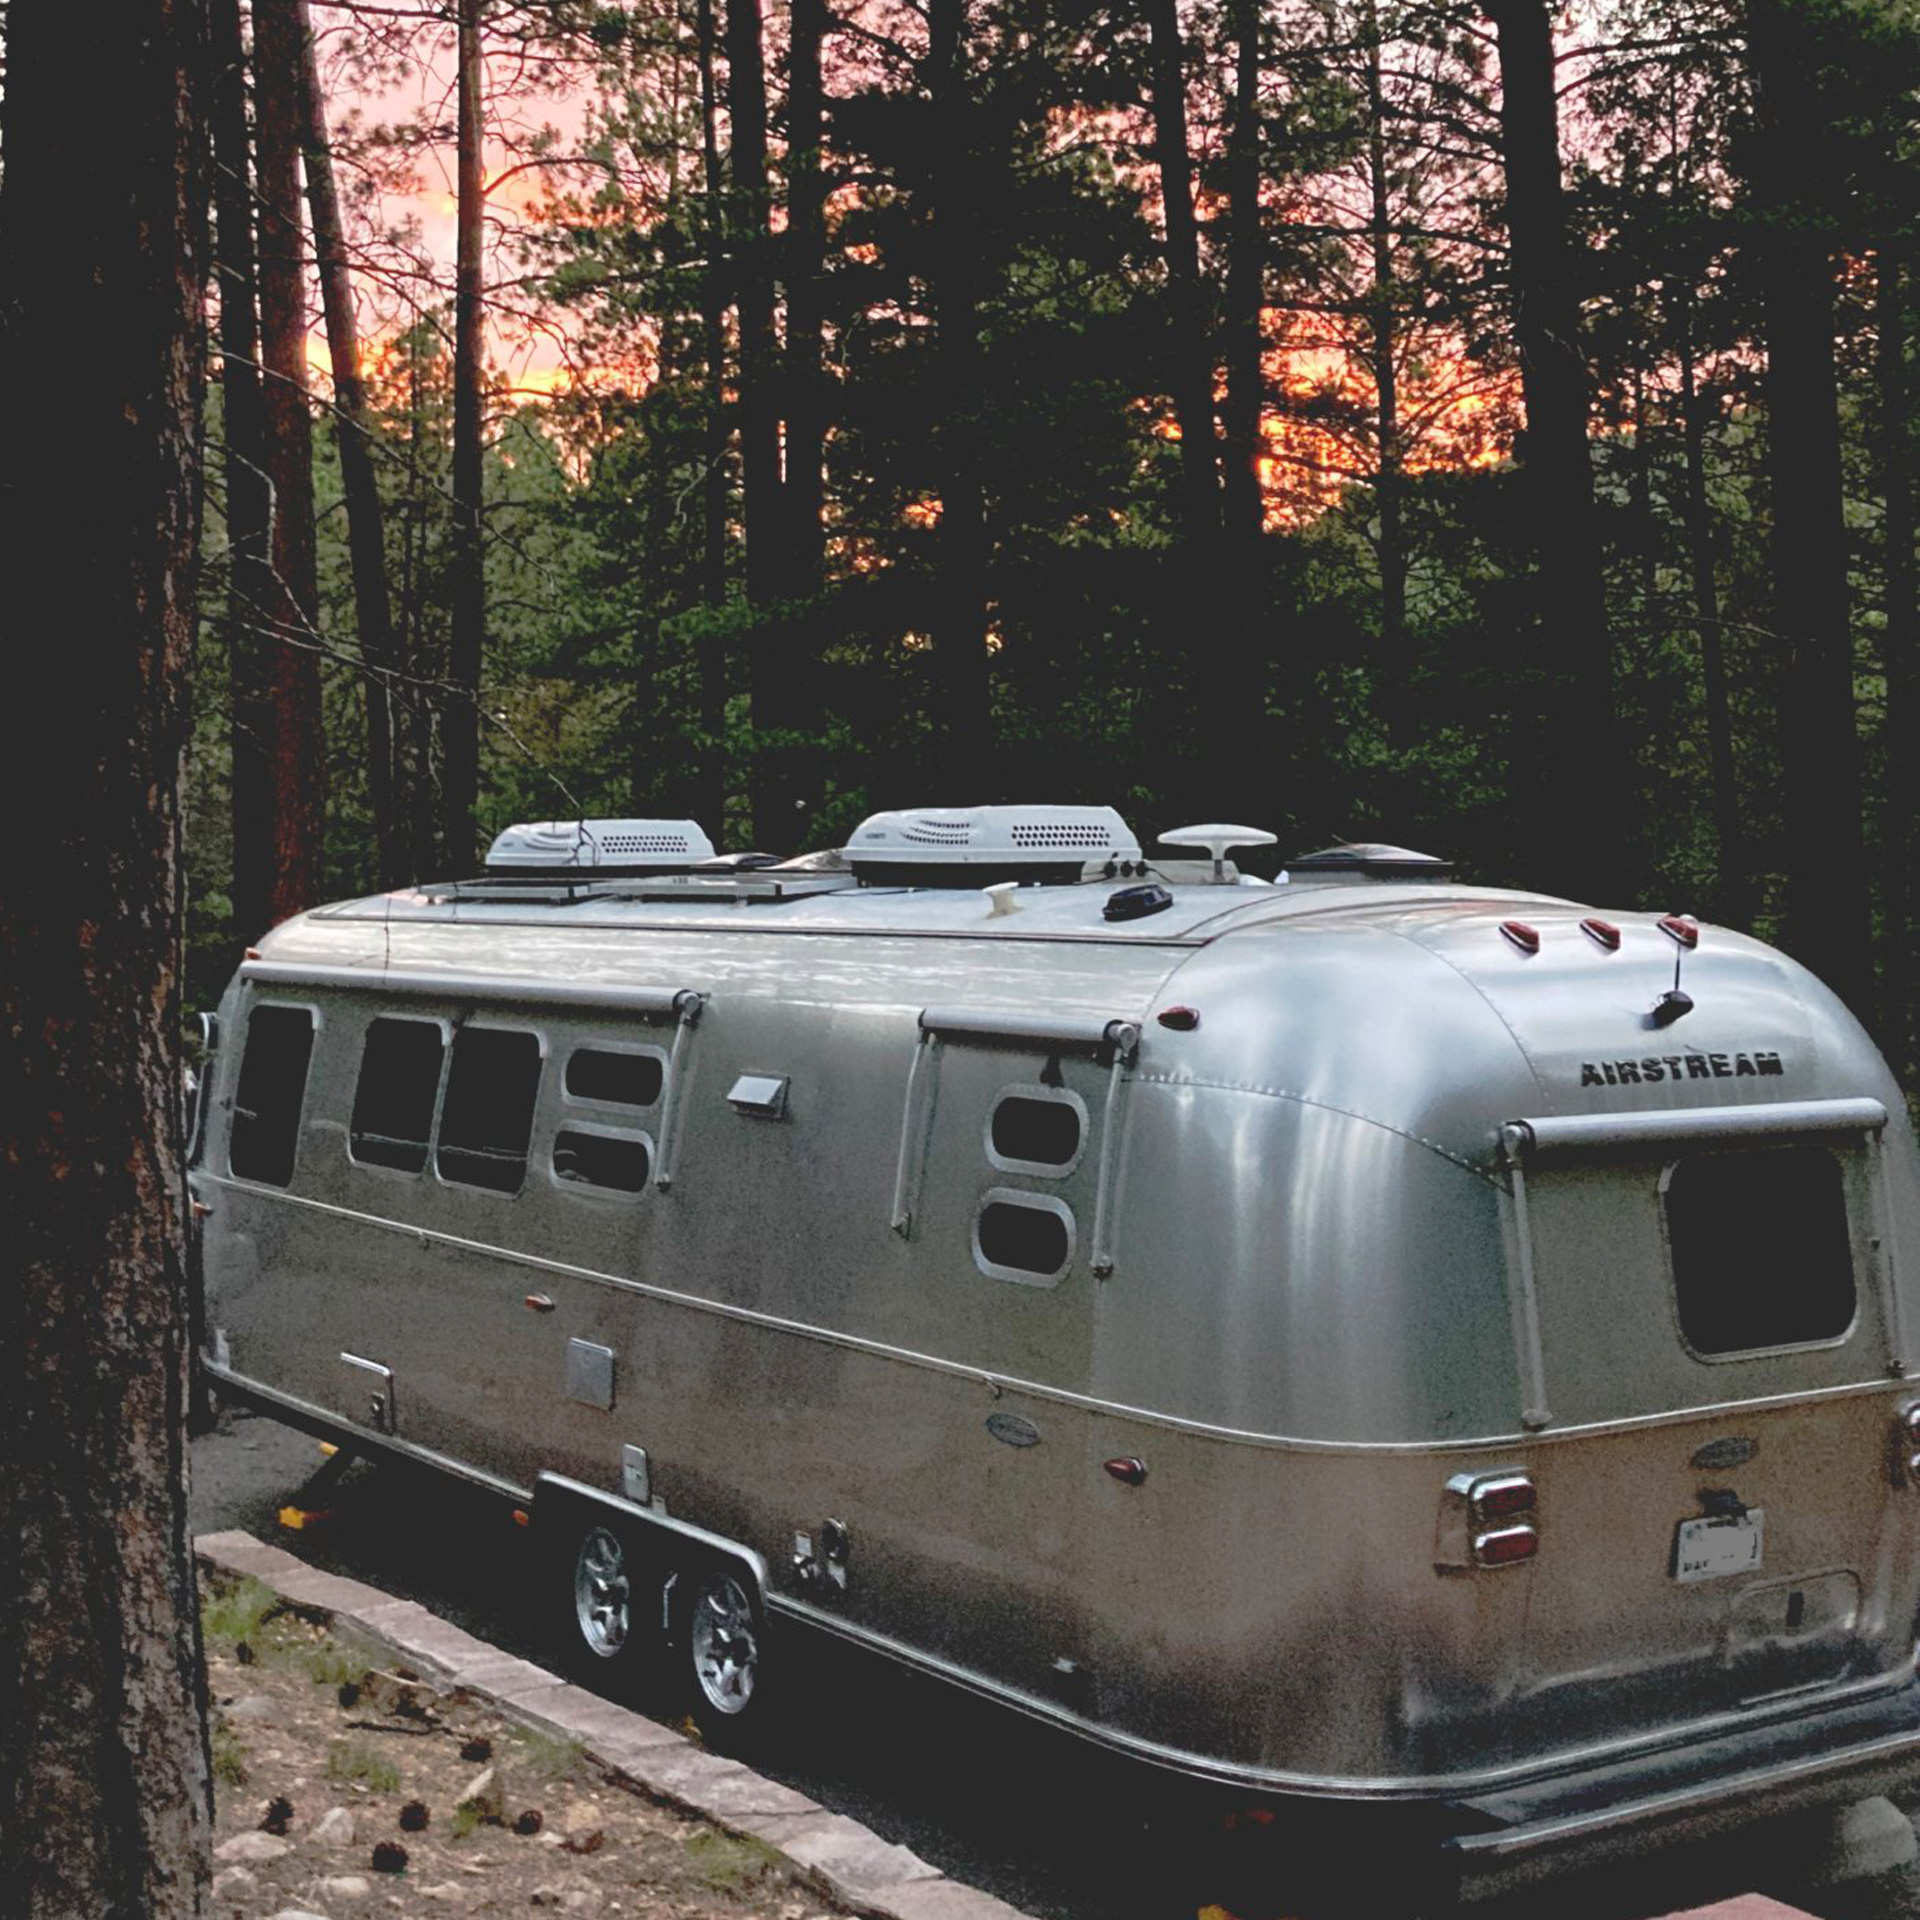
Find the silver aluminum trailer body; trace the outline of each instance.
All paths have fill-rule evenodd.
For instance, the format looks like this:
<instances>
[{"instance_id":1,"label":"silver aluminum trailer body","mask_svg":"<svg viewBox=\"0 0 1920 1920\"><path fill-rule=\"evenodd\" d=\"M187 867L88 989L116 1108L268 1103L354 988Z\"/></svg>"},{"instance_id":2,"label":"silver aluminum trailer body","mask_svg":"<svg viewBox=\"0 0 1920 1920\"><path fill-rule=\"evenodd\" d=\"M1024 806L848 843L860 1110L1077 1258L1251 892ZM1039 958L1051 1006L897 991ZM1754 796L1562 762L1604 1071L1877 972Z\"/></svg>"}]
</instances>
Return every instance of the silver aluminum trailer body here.
<instances>
[{"instance_id":1,"label":"silver aluminum trailer body","mask_svg":"<svg viewBox=\"0 0 1920 1920\"><path fill-rule=\"evenodd\" d=\"M1446 884L1356 880L1263 888L1179 886L1165 912L1109 925L1104 884L1024 889L1009 914L974 892L839 890L782 900L578 896L566 905L435 889L318 910L274 931L228 992L199 1166L214 1377L283 1415L457 1470L536 1504L567 1494L737 1546L771 1614L821 1625L1151 1760L1257 1790L1461 1807L1462 1849L1494 1856L1772 1791L1814 1799L1878 1787L1920 1747L1914 1676L1920 1501L1906 1428L1920 1328L1920 1172L1900 1093L1859 1025L1815 979L1760 943L1713 928L1684 959L1690 1013L1656 1027L1678 942L1652 918ZM476 1172L455 1144L459 1035L531 1035L538 1071L522 1171ZM405 1020L440 1079L416 1155L390 1152L357 1108L372 1025ZM251 1028L311 1034L283 1161L231 1158ZM1751 1339L1740 1286L1690 1304L1681 1289L1723 1234L1757 1262ZM623 1103L572 1058L581 1051L642 1059Z\"/></svg>"}]
</instances>

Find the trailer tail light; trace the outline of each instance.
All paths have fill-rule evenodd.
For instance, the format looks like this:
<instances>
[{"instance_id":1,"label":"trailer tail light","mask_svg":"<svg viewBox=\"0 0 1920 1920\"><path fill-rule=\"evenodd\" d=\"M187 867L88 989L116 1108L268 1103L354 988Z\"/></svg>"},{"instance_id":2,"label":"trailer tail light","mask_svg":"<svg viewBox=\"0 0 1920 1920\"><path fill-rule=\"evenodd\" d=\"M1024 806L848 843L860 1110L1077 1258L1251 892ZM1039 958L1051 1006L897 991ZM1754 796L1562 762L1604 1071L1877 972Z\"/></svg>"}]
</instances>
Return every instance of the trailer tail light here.
<instances>
[{"instance_id":1,"label":"trailer tail light","mask_svg":"<svg viewBox=\"0 0 1920 1920\"><path fill-rule=\"evenodd\" d=\"M1475 1483L1469 1497L1470 1513L1476 1526L1485 1526L1531 1513L1538 1504L1537 1491L1530 1479L1519 1474L1481 1480Z\"/></svg>"},{"instance_id":2,"label":"trailer tail light","mask_svg":"<svg viewBox=\"0 0 1920 1920\"><path fill-rule=\"evenodd\" d=\"M1501 1567L1520 1563L1532 1558L1538 1550L1539 1536L1536 1528L1529 1524L1520 1524L1495 1530L1476 1536L1473 1542L1473 1564L1484 1567Z\"/></svg>"},{"instance_id":3,"label":"trailer tail light","mask_svg":"<svg viewBox=\"0 0 1920 1920\"><path fill-rule=\"evenodd\" d=\"M1538 1489L1528 1473L1511 1470L1454 1475L1444 1487L1433 1555L1438 1568L1501 1568L1533 1559L1539 1548Z\"/></svg>"},{"instance_id":4,"label":"trailer tail light","mask_svg":"<svg viewBox=\"0 0 1920 1920\"><path fill-rule=\"evenodd\" d=\"M1581 928L1606 952L1618 952L1622 943L1622 936L1619 927L1598 917L1589 917L1581 920Z\"/></svg>"},{"instance_id":5,"label":"trailer tail light","mask_svg":"<svg viewBox=\"0 0 1920 1920\"><path fill-rule=\"evenodd\" d=\"M1528 924L1517 920L1507 920L1501 924L1501 933L1522 953L1530 955L1538 953L1540 946L1540 936L1537 930Z\"/></svg>"},{"instance_id":6,"label":"trailer tail light","mask_svg":"<svg viewBox=\"0 0 1920 1920\"><path fill-rule=\"evenodd\" d=\"M1701 931L1696 922L1676 915L1665 915L1658 922L1659 927L1683 948L1689 950L1697 948Z\"/></svg>"}]
</instances>

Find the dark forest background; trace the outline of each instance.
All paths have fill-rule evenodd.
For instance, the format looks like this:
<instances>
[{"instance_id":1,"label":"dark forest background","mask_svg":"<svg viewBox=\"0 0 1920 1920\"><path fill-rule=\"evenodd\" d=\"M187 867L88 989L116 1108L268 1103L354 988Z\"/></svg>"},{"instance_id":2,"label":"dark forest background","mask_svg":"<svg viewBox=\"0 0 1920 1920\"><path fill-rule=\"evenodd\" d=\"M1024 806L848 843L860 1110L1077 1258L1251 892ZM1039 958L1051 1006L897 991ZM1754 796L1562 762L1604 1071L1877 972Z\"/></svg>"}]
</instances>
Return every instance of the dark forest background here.
<instances>
[{"instance_id":1,"label":"dark forest background","mask_svg":"<svg viewBox=\"0 0 1920 1920\"><path fill-rule=\"evenodd\" d=\"M317 899L473 869L499 826L572 814L692 814L728 849L832 846L873 807L1014 799L1110 801L1145 835L1189 820L1247 820L1292 849L1376 836L1453 857L1466 877L1723 920L1783 942L1844 993L1911 1077L1920 982L1920 668L1913 495L1920 9L1909 0L1495 0L457 0L423 6L217 0L215 364L190 815L190 998L208 1002L244 941ZM391 211L422 174L446 180L459 237L448 262ZM554 342L578 378L526 391L511 342ZM371 107L425 72L417 112ZM575 102L556 127L537 104L559 88Z\"/></svg>"}]
</instances>

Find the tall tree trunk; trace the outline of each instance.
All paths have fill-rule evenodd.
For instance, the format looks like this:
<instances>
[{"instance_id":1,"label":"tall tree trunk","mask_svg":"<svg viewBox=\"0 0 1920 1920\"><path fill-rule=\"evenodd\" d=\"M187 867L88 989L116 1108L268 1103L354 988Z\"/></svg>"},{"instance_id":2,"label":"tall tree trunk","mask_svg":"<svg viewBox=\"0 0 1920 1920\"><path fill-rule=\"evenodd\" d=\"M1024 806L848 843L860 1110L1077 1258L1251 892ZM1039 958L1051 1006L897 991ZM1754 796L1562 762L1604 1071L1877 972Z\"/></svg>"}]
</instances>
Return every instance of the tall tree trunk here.
<instances>
[{"instance_id":1,"label":"tall tree trunk","mask_svg":"<svg viewBox=\"0 0 1920 1920\"><path fill-rule=\"evenodd\" d=\"M1884 853L1889 875L1886 948L1889 954L1886 1032L1889 1053L1896 1070L1909 1075L1920 1062L1920 975L1915 958L1920 932L1920 756L1911 748L1920 727L1920 599L1917 595L1911 440L1912 387L1907 352L1910 280L1906 248L1896 240L1882 241L1876 263L1877 378L1880 404L1878 455L1883 506L1884 663L1887 686L1887 844Z\"/></svg>"},{"instance_id":2,"label":"tall tree trunk","mask_svg":"<svg viewBox=\"0 0 1920 1920\"><path fill-rule=\"evenodd\" d=\"M696 40L701 114L706 266L699 287L705 362L706 443L702 493L703 534L701 575L704 604L717 615L727 599L728 510L725 293L719 263L725 256L725 204L719 142L714 0L696 0ZM717 845L724 845L728 789L726 760L727 650L718 618L707 622L699 642L699 695L704 757L698 780L699 816Z\"/></svg>"},{"instance_id":3,"label":"tall tree trunk","mask_svg":"<svg viewBox=\"0 0 1920 1920\"><path fill-rule=\"evenodd\" d=\"M1798 0L1751 0L1747 24L1758 119L1753 147L1758 197L1767 223L1756 244L1767 348L1766 400L1771 491L1775 623L1785 652L1782 725L1786 807L1787 945L1864 1019L1870 1013L1870 918L1863 828L1834 333L1834 243L1802 183L1825 145L1826 125L1815 87L1815 55Z\"/></svg>"},{"instance_id":4,"label":"tall tree trunk","mask_svg":"<svg viewBox=\"0 0 1920 1920\"><path fill-rule=\"evenodd\" d=\"M481 19L484 0L458 0L456 176L456 238L452 576L450 583L449 696L443 713L444 769L442 857L452 873L469 872L477 857L480 701L485 645L486 604L484 571L482 417L484 340L483 267L484 214Z\"/></svg>"},{"instance_id":5,"label":"tall tree trunk","mask_svg":"<svg viewBox=\"0 0 1920 1920\"><path fill-rule=\"evenodd\" d=\"M829 20L826 0L792 0L789 42L788 129L788 210L785 242L787 418L785 445L785 497L790 588L798 596L817 590L823 559L825 489L824 450L826 428L824 275L826 182L824 173L825 101L822 61Z\"/></svg>"},{"instance_id":6,"label":"tall tree trunk","mask_svg":"<svg viewBox=\"0 0 1920 1920\"><path fill-rule=\"evenodd\" d=\"M1547 0L1494 0L1486 8L1496 27L1501 81L1501 120L1514 332L1521 362L1526 424L1524 458L1532 520L1539 612L1537 645L1553 651L1547 659L1546 768L1549 837L1540 850L1549 882L1600 900L1621 896L1626 884L1618 821L1633 808L1616 726L1611 649L1588 440L1589 388L1565 231L1551 11Z\"/></svg>"},{"instance_id":7,"label":"tall tree trunk","mask_svg":"<svg viewBox=\"0 0 1920 1920\"><path fill-rule=\"evenodd\" d=\"M300 76L305 42L295 0L255 0L254 19L260 234L260 283L268 478L273 498L271 556L277 591L270 610L274 862L267 918L273 924L315 905L321 898L326 766L322 710L311 426L306 375L307 320L300 179L302 128Z\"/></svg>"},{"instance_id":8,"label":"tall tree trunk","mask_svg":"<svg viewBox=\"0 0 1920 1920\"><path fill-rule=\"evenodd\" d=\"M181 778L190 722L187 676L195 642L205 301L209 36L205 0L164 0L77 10L56 0L13 0L8 10L0 232L0 342L15 378L0 431L0 518L13 553L38 566L73 552L77 517L90 535L85 563L59 569L57 641L36 648L32 689L6 702L0 732L7 816L34 824L15 839L0 908L0 1148L7 1274L0 1356L0 1895L8 1912L41 1920L190 1920L205 1902L211 1835L210 1767L184 1453L189 1334L180 1096ZM79 804L49 804L48 770Z\"/></svg>"},{"instance_id":9,"label":"tall tree trunk","mask_svg":"<svg viewBox=\"0 0 1920 1920\"><path fill-rule=\"evenodd\" d=\"M303 37L302 86L305 176L320 279L334 393L333 413L347 525L368 734L369 778L381 888L391 888L412 877L402 822L402 787L395 749L392 691L395 653L386 562L383 511L373 461L374 428L363 381L352 284L334 180L328 130L307 0L297 0L297 14Z\"/></svg>"},{"instance_id":10,"label":"tall tree trunk","mask_svg":"<svg viewBox=\"0 0 1920 1920\"><path fill-rule=\"evenodd\" d=\"M1227 151L1228 239L1224 349L1226 392L1223 414L1223 505L1227 535L1242 552L1258 546L1265 518L1261 472L1264 377L1262 365L1262 311L1264 299L1264 246L1261 210L1260 65L1261 0L1231 0L1231 29L1235 46L1235 78Z\"/></svg>"},{"instance_id":11,"label":"tall tree trunk","mask_svg":"<svg viewBox=\"0 0 1920 1920\"><path fill-rule=\"evenodd\" d=\"M1369 241L1372 269L1369 306L1370 368L1374 380L1377 441L1375 499L1379 522L1378 563L1381 586L1381 651L1396 682L1403 675L1408 567L1403 522L1403 453L1399 420L1396 321L1398 302L1393 251L1391 182L1386 149L1382 38L1377 0L1366 0L1365 44L1368 123Z\"/></svg>"},{"instance_id":12,"label":"tall tree trunk","mask_svg":"<svg viewBox=\"0 0 1920 1920\"><path fill-rule=\"evenodd\" d=\"M1690 285L1684 290L1678 334L1684 450L1687 546L1699 643L1713 808L1719 859L1719 912L1736 927L1751 927L1755 909L1751 852L1743 822L1734 754L1729 681L1713 553L1705 458L1705 403L1699 391L1695 341L1695 292Z\"/></svg>"},{"instance_id":13,"label":"tall tree trunk","mask_svg":"<svg viewBox=\"0 0 1920 1920\"><path fill-rule=\"evenodd\" d=\"M787 583L785 514L780 457L780 365L775 323L776 288L773 274L766 81L760 0L728 0L725 22L726 98L731 138L731 234L740 345L738 400L746 588L755 612L750 649L750 692L755 739L752 786L754 843L772 852L789 852L798 842L798 827L788 778L795 688L789 653L789 624L774 611Z\"/></svg>"},{"instance_id":14,"label":"tall tree trunk","mask_svg":"<svg viewBox=\"0 0 1920 1920\"><path fill-rule=\"evenodd\" d=\"M422 454L430 433L422 381L422 331L417 327L404 341L407 375L407 433L401 552L400 607L402 620L399 653L422 675L439 660L437 635L430 643L419 588L425 569L429 487ZM410 679L398 704L414 799L407 821L409 865L417 877L437 867L441 849L440 820L444 778L436 721L444 718L445 704L430 697L428 690Z\"/></svg>"},{"instance_id":15,"label":"tall tree trunk","mask_svg":"<svg viewBox=\"0 0 1920 1920\"><path fill-rule=\"evenodd\" d=\"M928 78L933 121L928 175L933 247L932 305L936 337L934 448L940 500L938 600L930 623L933 646L935 777L941 801L958 805L990 784L988 759L991 743L988 656L986 644L988 544L977 416L981 373L977 212L973 203L966 0L930 0Z\"/></svg>"},{"instance_id":16,"label":"tall tree trunk","mask_svg":"<svg viewBox=\"0 0 1920 1920\"><path fill-rule=\"evenodd\" d=\"M786 760L783 803L796 829L804 829L819 797L818 746L819 727L818 666L823 647L817 605L823 579L827 405L825 366L825 98L822 58L829 21L826 0L792 0L788 49L787 221L783 247L785 290L785 385L783 595L790 604L783 644L784 710L798 740Z\"/></svg>"},{"instance_id":17,"label":"tall tree trunk","mask_svg":"<svg viewBox=\"0 0 1920 1920\"><path fill-rule=\"evenodd\" d=\"M270 552L270 497L265 468L266 433L261 388L257 280L245 56L238 0L210 0L210 23L214 69L211 98L217 220L215 278L219 294L219 339L228 570L226 632L230 688L230 803L232 842L231 908L233 939L242 946L268 927L274 861L271 732L262 624L277 601Z\"/></svg>"},{"instance_id":18,"label":"tall tree trunk","mask_svg":"<svg viewBox=\"0 0 1920 1920\"><path fill-rule=\"evenodd\" d=\"M1170 363L1167 384L1180 437L1181 519L1190 556L1211 555L1217 546L1221 510L1215 442L1213 365L1207 330L1187 112L1185 51L1175 0L1145 0L1150 37L1153 146L1163 209L1168 302Z\"/></svg>"}]
</instances>

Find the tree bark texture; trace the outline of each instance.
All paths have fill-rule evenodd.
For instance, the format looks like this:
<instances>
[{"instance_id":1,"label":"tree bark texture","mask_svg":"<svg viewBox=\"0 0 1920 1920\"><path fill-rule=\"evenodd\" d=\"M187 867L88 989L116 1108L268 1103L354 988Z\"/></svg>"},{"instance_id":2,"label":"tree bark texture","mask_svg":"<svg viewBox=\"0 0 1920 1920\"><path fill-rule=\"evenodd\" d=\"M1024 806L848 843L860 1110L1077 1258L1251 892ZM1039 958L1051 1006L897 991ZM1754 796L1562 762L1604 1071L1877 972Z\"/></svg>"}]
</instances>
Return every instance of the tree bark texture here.
<instances>
[{"instance_id":1,"label":"tree bark texture","mask_svg":"<svg viewBox=\"0 0 1920 1920\"><path fill-rule=\"evenodd\" d=\"M1198 229L1193 200L1193 171L1188 122L1185 48L1175 0L1145 0L1149 31L1153 146L1163 211L1168 310L1168 388L1180 437L1181 521L1190 553L1210 555L1216 547L1221 513L1214 425L1214 371L1206 318Z\"/></svg>"},{"instance_id":2,"label":"tree bark texture","mask_svg":"<svg viewBox=\"0 0 1920 1920\"><path fill-rule=\"evenodd\" d=\"M1785 781L1787 904L1785 945L1865 1019L1870 1014L1870 932L1834 337L1835 242L1802 184L1825 144L1826 127L1816 88L1814 56L1796 0L1752 0L1748 13L1749 53L1756 93L1755 186L1765 224L1755 239L1767 350L1766 401L1771 494L1775 624L1785 659L1781 716Z\"/></svg>"},{"instance_id":3,"label":"tree bark texture","mask_svg":"<svg viewBox=\"0 0 1920 1920\"><path fill-rule=\"evenodd\" d=\"M274 855L268 898L268 922L277 923L320 902L326 779L309 400L306 382L307 319L300 181L302 31L295 0L257 0L253 10L259 200L260 276L267 475L272 495L271 561L276 591L267 616L271 717L271 785Z\"/></svg>"},{"instance_id":4,"label":"tree bark texture","mask_svg":"<svg viewBox=\"0 0 1920 1920\"><path fill-rule=\"evenodd\" d=\"M380 885L387 889L413 878L401 821L404 788L395 752L394 699L396 662L385 549L384 516L374 465L375 434L362 376L354 295L333 171L330 141L307 0L297 0L296 11L302 37L301 93L305 178L320 280L334 394L333 419L341 472L368 731L368 790L374 816Z\"/></svg>"},{"instance_id":5,"label":"tree bark texture","mask_svg":"<svg viewBox=\"0 0 1920 1920\"><path fill-rule=\"evenodd\" d=\"M936 366L933 436L939 489L938 600L932 620L936 797L944 804L961 804L987 782L991 734L987 646L989 549L977 413L981 368L978 217L971 192L971 120L968 77L966 0L932 0L929 12L928 80L933 123L929 164Z\"/></svg>"},{"instance_id":6,"label":"tree bark texture","mask_svg":"<svg viewBox=\"0 0 1920 1920\"><path fill-rule=\"evenodd\" d=\"M448 689L442 723L444 754L442 857L454 875L471 871L477 859L480 711L486 622L482 439L484 291L484 212L481 17L484 0L459 0L457 61L455 352L454 383L453 510Z\"/></svg>"},{"instance_id":7,"label":"tree bark texture","mask_svg":"<svg viewBox=\"0 0 1920 1920\"><path fill-rule=\"evenodd\" d=\"M12 551L48 566L86 537L79 564L59 567L58 624L42 630L33 679L0 714L0 758L9 817L34 821L12 851L0 906L0 1147L7 1274L0 1320L0 1899L6 1913L33 1920L184 1920L202 1910L211 1832L210 1772L186 1485L188 1334L179 1047L180 809L199 536L210 48L205 0L156 0L78 11L55 0L11 0L0 223L0 340L16 378L0 428L0 518Z\"/></svg>"},{"instance_id":8,"label":"tree bark texture","mask_svg":"<svg viewBox=\"0 0 1920 1920\"><path fill-rule=\"evenodd\" d=\"M246 65L238 0L210 0L213 71L211 99L217 239L213 277L218 296L224 500L228 553L226 632L230 693L230 806L232 841L231 923L238 942L250 940L269 925L274 860L271 741L273 730L267 678L268 645L263 624L278 601L271 560L271 497L266 474L266 434L261 379L252 165Z\"/></svg>"},{"instance_id":9,"label":"tree bark texture","mask_svg":"<svg viewBox=\"0 0 1920 1920\"><path fill-rule=\"evenodd\" d=\"M1615 718L1612 655L1588 440L1589 384L1567 240L1559 145L1552 14L1546 0L1499 0L1486 8L1497 30L1511 304L1526 416L1524 451L1545 673L1549 838L1539 850L1547 883L1605 902L1624 885L1625 863L1619 841L1620 809L1631 805Z\"/></svg>"}]
</instances>

